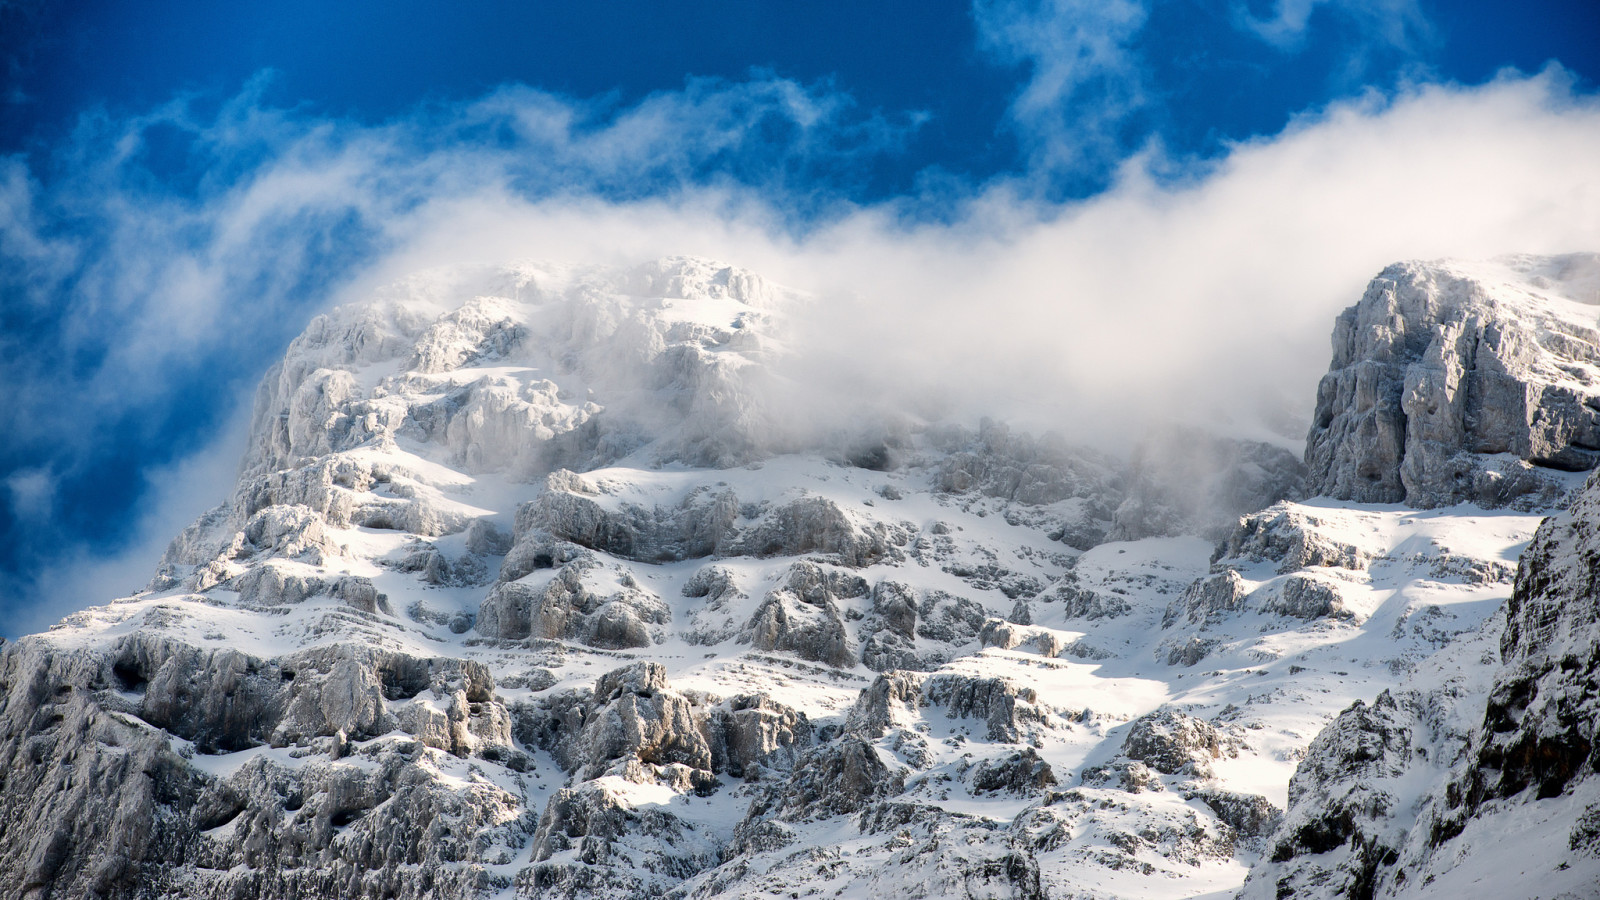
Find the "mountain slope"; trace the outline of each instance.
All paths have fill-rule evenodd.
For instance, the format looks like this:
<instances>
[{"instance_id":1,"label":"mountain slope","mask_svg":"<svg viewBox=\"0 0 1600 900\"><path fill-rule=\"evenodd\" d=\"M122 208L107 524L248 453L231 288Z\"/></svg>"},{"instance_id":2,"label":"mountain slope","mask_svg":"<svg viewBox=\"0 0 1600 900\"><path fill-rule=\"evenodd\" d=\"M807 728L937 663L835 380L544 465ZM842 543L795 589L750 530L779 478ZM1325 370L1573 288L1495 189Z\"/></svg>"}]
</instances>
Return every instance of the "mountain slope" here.
<instances>
[{"instance_id":1,"label":"mountain slope","mask_svg":"<svg viewBox=\"0 0 1600 900\"><path fill-rule=\"evenodd\" d=\"M177 537L147 592L83 612L4 649L0 662L0 866L7 896L732 897L770 889L841 896L1175 897L1235 890L1257 864L1298 866L1282 830L1303 822L1319 760L1338 757L1353 698L1403 724L1412 742L1464 747L1491 683L1478 661L1493 648L1515 567L1543 512L1582 476L1519 461L1540 486L1497 508L1298 499L1303 474L1290 453L1217 435L1160 436L1126 460L986 421L976 428L885 415L816 420L788 406L786 319L804 314L805 298L730 266L677 257L630 269L534 264L427 272L312 323L259 390L249 453L234 496ZM1537 304L1535 276L1576 260L1522 264L1516 304ZM1504 284L1483 280L1466 305L1494 308ZM1420 784L1450 769L1450 754L1403 778ZM1518 371L1537 391L1544 363Z\"/></svg>"}]
</instances>

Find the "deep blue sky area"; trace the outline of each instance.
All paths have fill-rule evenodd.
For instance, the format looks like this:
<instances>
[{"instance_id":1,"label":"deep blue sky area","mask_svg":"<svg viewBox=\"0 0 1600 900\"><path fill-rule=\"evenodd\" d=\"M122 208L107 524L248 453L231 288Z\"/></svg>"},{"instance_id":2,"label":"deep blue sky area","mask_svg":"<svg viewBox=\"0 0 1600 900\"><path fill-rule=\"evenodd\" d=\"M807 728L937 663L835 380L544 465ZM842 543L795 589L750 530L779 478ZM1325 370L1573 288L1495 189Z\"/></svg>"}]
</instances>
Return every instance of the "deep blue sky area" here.
<instances>
[{"instance_id":1,"label":"deep blue sky area","mask_svg":"<svg viewBox=\"0 0 1600 900\"><path fill-rule=\"evenodd\" d=\"M692 76L738 80L759 69L807 84L826 82L848 93L866 110L923 110L931 116L918 137L867 190L877 196L905 190L912 175L932 165L963 176L989 176L1016 165L1016 148L1003 117L1026 69L980 49L971 5L950 0L831 3L772 0L571 3L263 2L42 3L23 0L2 5L6 103L0 110L0 152L35 151L59 139L82 111L99 105L122 113L150 108L181 92L226 97L263 69L277 72L267 99L325 115L378 121L428 101L472 99L504 83L522 83L578 98L612 96L625 105L655 91L679 89ZM1360 17L1340 14L1338 2L1315 5L1305 38L1278 47L1235 25L1239 7L1267 18L1272 4L1155 0L1134 42L1161 102L1159 132L1182 151L1214 152L1222 141L1277 132L1294 113L1370 84L1387 85L1403 74L1477 83L1508 66L1532 72L1554 59L1591 83L1600 71L1600 3L1584 0L1423 2L1425 24L1401 49L1371 42ZM1371 57L1352 72L1352 57Z\"/></svg>"},{"instance_id":2,"label":"deep blue sky area","mask_svg":"<svg viewBox=\"0 0 1600 900\"><path fill-rule=\"evenodd\" d=\"M1557 62L1579 96L1592 96L1600 76L1600 3L1595 0L889 0L864 3L758 0L455 3L166 0L143 2L0 0L0 636L42 627L37 596L66 569L128 552L158 473L200 450L343 275L382 251L383 215L403 214L451 176L427 160L471 156L474 143L505 143L507 182L529 195L586 194L612 201L729 182L764 195L799 230L833 210L885 204L911 217L1003 183L1049 207L1103 192L1126 160L1156 150L1180 180L1247 139L1277 135L1298 116L1353 97L1394 95L1423 84L1480 85L1507 68L1531 74ZM225 249L214 208L292 147L315 146L331 157L352 140L393 126L394 182L383 182L383 166L361 186L383 209L320 208L316 196L257 227L265 259ZM598 134L655 99L678 101L679 131L658 148L516 136L508 118L466 122L460 110L511 85L535 89L572 114L581 134ZM171 343L145 333L151 365L131 364L117 353L169 309L175 285L216 300L179 316ZM816 105L782 108L791 88Z\"/></svg>"}]
</instances>

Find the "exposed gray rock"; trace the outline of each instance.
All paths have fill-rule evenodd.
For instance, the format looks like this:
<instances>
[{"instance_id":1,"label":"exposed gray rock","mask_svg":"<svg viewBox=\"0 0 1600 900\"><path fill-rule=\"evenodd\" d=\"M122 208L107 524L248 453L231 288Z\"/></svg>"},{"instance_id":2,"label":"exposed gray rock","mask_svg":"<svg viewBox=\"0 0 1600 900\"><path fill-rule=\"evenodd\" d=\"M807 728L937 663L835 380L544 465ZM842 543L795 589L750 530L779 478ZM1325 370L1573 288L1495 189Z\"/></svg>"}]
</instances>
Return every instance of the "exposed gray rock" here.
<instances>
[{"instance_id":1,"label":"exposed gray rock","mask_svg":"<svg viewBox=\"0 0 1600 900\"><path fill-rule=\"evenodd\" d=\"M262 607L299 603L311 597L325 595L341 600L349 606L370 613L381 612L392 614L386 597L378 593L371 579L360 576L342 576L326 578L312 574L316 570L296 571L296 565L275 560L269 560L250 569L231 583L239 592L240 603L247 606Z\"/></svg>"},{"instance_id":2,"label":"exposed gray rock","mask_svg":"<svg viewBox=\"0 0 1600 900\"><path fill-rule=\"evenodd\" d=\"M762 819L775 818L781 821L798 822L859 811L876 800L901 793L904 789L904 769L898 766L892 767L872 744L856 736L849 735L807 753L796 764L787 780L772 787L753 804L740 830L749 835ZM740 843L740 836L735 836L735 847Z\"/></svg>"},{"instance_id":3,"label":"exposed gray rock","mask_svg":"<svg viewBox=\"0 0 1600 900\"><path fill-rule=\"evenodd\" d=\"M1203 789L1193 792L1191 796L1205 803L1219 820L1231 827L1241 836L1248 839L1265 838L1277 829L1283 818L1283 811L1272 805L1266 798L1259 795L1211 789Z\"/></svg>"},{"instance_id":4,"label":"exposed gray rock","mask_svg":"<svg viewBox=\"0 0 1600 900\"><path fill-rule=\"evenodd\" d=\"M625 558L654 562L698 558L726 551L740 513L740 503L731 491L698 490L686 496L676 508L646 507L625 503L612 510L597 500L595 488L575 473L559 471L548 477L547 490L518 516L518 533L538 529L558 539Z\"/></svg>"},{"instance_id":5,"label":"exposed gray rock","mask_svg":"<svg viewBox=\"0 0 1600 900\"><path fill-rule=\"evenodd\" d=\"M1097 591L1082 585L1076 573L1069 571L1063 577L1061 581L1039 597L1042 603L1054 603L1059 602L1063 604L1062 614L1069 619L1081 618L1091 620L1116 617L1126 615L1132 608L1126 599L1113 593Z\"/></svg>"},{"instance_id":6,"label":"exposed gray rock","mask_svg":"<svg viewBox=\"0 0 1600 900\"><path fill-rule=\"evenodd\" d=\"M955 429L945 438L952 452L941 461L936 477L938 490L954 493L975 492L1028 505L1045 505L1072 498L1102 500L1109 495L1115 478L1110 465L1082 448L1072 448L1056 435L1043 438L1013 433L1005 424L984 419L976 435Z\"/></svg>"},{"instance_id":7,"label":"exposed gray rock","mask_svg":"<svg viewBox=\"0 0 1600 900\"><path fill-rule=\"evenodd\" d=\"M663 638L671 611L661 599L625 577L621 587L604 596L588 589L584 578L600 566L594 556L580 556L562 566L552 578L540 585L512 582L497 585L481 604L474 628L487 637L516 640L530 637L554 640L574 640L591 646L611 649L647 646Z\"/></svg>"},{"instance_id":8,"label":"exposed gray rock","mask_svg":"<svg viewBox=\"0 0 1600 900\"><path fill-rule=\"evenodd\" d=\"M776 702L766 695L739 695L713 709L709 727L713 754L713 769L754 781L769 773L779 773L791 770L801 756L815 742L815 731L805 715Z\"/></svg>"},{"instance_id":9,"label":"exposed gray rock","mask_svg":"<svg viewBox=\"0 0 1600 900\"><path fill-rule=\"evenodd\" d=\"M1182 774L1202 779L1211 778L1211 761L1225 755L1234 756L1238 751L1218 729L1203 721L1168 707L1135 720L1124 739L1123 754L1130 759L1141 761L1157 771L1167 774Z\"/></svg>"},{"instance_id":10,"label":"exposed gray rock","mask_svg":"<svg viewBox=\"0 0 1600 900\"><path fill-rule=\"evenodd\" d=\"M862 567L885 561L903 559L902 548L910 542L913 532L905 526L880 522L857 524L830 500L820 497L806 497L789 502L764 515L753 527L741 535L733 549L736 553L760 557L793 556L811 553L827 554L841 566Z\"/></svg>"},{"instance_id":11,"label":"exposed gray rock","mask_svg":"<svg viewBox=\"0 0 1600 900\"><path fill-rule=\"evenodd\" d=\"M711 645L734 638L739 633L742 622L739 617L739 610L748 596L740 587L733 571L723 566L709 565L698 570L681 589L685 597L702 600L702 605L692 613L689 627L681 633L690 644Z\"/></svg>"},{"instance_id":12,"label":"exposed gray rock","mask_svg":"<svg viewBox=\"0 0 1600 900\"><path fill-rule=\"evenodd\" d=\"M1404 832L1390 818L1400 812L1393 779L1405 773L1419 740L1426 742L1413 705L1398 702L1386 691L1370 705L1357 702L1320 733L1312 743L1289 785L1289 811L1271 838L1271 864L1252 874L1245 893L1273 892L1349 898L1370 897L1379 872L1396 864Z\"/></svg>"},{"instance_id":13,"label":"exposed gray rock","mask_svg":"<svg viewBox=\"0 0 1600 900\"><path fill-rule=\"evenodd\" d=\"M792 652L804 659L822 662L842 668L856 665L857 658L838 603L839 599L859 597L867 593L867 583L858 577L807 562L798 562L791 567L783 585L769 592L740 634L740 639L761 650L776 650Z\"/></svg>"},{"instance_id":14,"label":"exposed gray rock","mask_svg":"<svg viewBox=\"0 0 1600 900\"><path fill-rule=\"evenodd\" d=\"M451 717L464 737L445 749L460 753L505 752L510 742L504 711L492 701L493 682L480 664L429 660L348 644L308 650L270 662L229 650L203 650L150 633L134 632L106 651L60 651L39 638L26 640L0 651L0 762L7 776L0 800L11 838L0 849L0 869L18 874L19 897L146 897L153 890L209 899L265 895L309 899L335 891L341 896L418 898L481 889L486 883L484 837L512 817L513 798L490 785L444 787L418 759L418 741L375 743L358 765L308 760L291 769L259 756L224 777L203 775L179 753L236 752L265 742L345 750L350 741L391 731L397 722L387 709L425 691L451 699ZM407 882L398 874L419 866L435 873L428 883ZM382 805L387 815L366 815Z\"/></svg>"},{"instance_id":15,"label":"exposed gray rock","mask_svg":"<svg viewBox=\"0 0 1600 900\"><path fill-rule=\"evenodd\" d=\"M1280 504L1243 518L1216 551L1212 560L1244 559L1254 562L1279 561L1278 571L1285 574L1312 567L1333 567L1363 571L1371 560L1371 554L1350 543L1329 537L1318 531L1319 521L1302 507Z\"/></svg>"},{"instance_id":16,"label":"exposed gray rock","mask_svg":"<svg viewBox=\"0 0 1600 900\"><path fill-rule=\"evenodd\" d=\"M1600 382L1593 376L1600 361L1600 337L1591 323L1575 323L1519 290L1494 285L1446 266L1403 262L1386 269L1372 281L1361 301L1339 316L1333 333L1333 364L1321 383L1306 452L1312 491L1339 499L1433 507L1469 500L1485 506L1517 505L1526 509L1558 502L1564 490L1560 480L1540 476L1536 466L1572 471L1592 468L1600 458ZM1593 264L1590 256L1566 259L1567 264Z\"/></svg>"},{"instance_id":17,"label":"exposed gray rock","mask_svg":"<svg viewBox=\"0 0 1600 900\"><path fill-rule=\"evenodd\" d=\"M1115 788L1129 793L1161 792L1166 790L1158 772L1140 760L1118 760L1105 765L1086 768L1081 772L1081 780L1086 785Z\"/></svg>"},{"instance_id":18,"label":"exposed gray rock","mask_svg":"<svg viewBox=\"0 0 1600 900\"><path fill-rule=\"evenodd\" d=\"M1058 783L1055 775L1048 763L1041 759L1031 746L1000 759L981 761L970 773L970 783L974 792L1003 792L1023 795L1036 794L1050 786Z\"/></svg>"},{"instance_id":19,"label":"exposed gray rock","mask_svg":"<svg viewBox=\"0 0 1600 900\"><path fill-rule=\"evenodd\" d=\"M618 760L635 760L658 767L679 764L709 773L713 760L705 716L689 699L669 689L664 668L657 663L637 663L603 675L596 683L593 699L576 742L577 781L593 779L609 771Z\"/></svg>"},{"instance_id":20,"label":"exposed gray rock","mask_svg":"<svg viewBox=\"0 0 1600 900\"><path fill-rule=\"evenodd\" d=\"M1163 617L1162 628L1167 628L1180 621L1194 626L1218 620L1224 614L1241 610L1247 592L1242 578L1231 568L1223 571L1197 580L1184 590L1183 594L1169 605Z\"/></svg>"},{"instance_id":21,"label":"exposed gray rock","mask_svg":"<svg viewBox=\"0 0 1600 900\"><path fill-rule=\"evenodd\" d=\"M1190 636L1162 644L1167 648L1166 663L1171 666L1193 667L1206 657L1217 644L1217 641L1202 638L1197 635Z\"/></svg>"},{"instance_id":22,"label":"exposed gray rock","mask_svg":"<svg viewBox=\"0 0 1600 900\"><path fill-rule=\"evenodd\" d=\"M1325 618L1352 619L1355 613L1346 608L1339 590L1335 583L1303 574L1295 574L1284 579L1274 592L1270 592L1262 603L1261 608L1265 611L1303 619Z\"/></svg>"},{"instance_id":23,"label":"exposed gray rock","mask_svg":"<svg viewBox=\"0 0 1600 900\"><path fill-rule=\"evenodd\" d=\"M601 784L590 782L555 792L546 808L532 842L533 865L516 875L519 896L563 897L649 896L717 863L716 844L696 834L694 828L670 811L656 807L637 807L623 801Z\"/></svg>"}]
</instances>

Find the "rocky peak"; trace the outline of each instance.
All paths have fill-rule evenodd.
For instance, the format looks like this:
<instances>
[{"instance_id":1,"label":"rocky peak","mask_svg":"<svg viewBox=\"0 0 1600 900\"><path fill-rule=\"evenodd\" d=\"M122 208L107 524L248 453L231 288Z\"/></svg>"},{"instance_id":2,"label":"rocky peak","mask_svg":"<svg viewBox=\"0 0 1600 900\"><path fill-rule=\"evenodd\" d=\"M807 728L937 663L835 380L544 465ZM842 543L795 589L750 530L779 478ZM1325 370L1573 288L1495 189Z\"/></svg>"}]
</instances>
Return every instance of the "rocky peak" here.
<instances>
[{"instance_id":1,"label":"rocky peak","mask_svg":"<svg viewBox=\"0 0 1600 900\"><path fill-rule=\"evenodd\" d=\"M1600 282L1600 255L1576 254L1558 257L1509 257L1485 264L1407 262L1388 267L1370 283L1361 301L1339 315L1333 334L1333 363L1320 384L1305 456L1313 492L1338 499L1432 508L1470 500L1484 506L1544 507L1559 501L1569 482L1550 473L1592 469L1600 459L1600 333L1596 329L1595 283Z\"/></svg>"}]
</instances>

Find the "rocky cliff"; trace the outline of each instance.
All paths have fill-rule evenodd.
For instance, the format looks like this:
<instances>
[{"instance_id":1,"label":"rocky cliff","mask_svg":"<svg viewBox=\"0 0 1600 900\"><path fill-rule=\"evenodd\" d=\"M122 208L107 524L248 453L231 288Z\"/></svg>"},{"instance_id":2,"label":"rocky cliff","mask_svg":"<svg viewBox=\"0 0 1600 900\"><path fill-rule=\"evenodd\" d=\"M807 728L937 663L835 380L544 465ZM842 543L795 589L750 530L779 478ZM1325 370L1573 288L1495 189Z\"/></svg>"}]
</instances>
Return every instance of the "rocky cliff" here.
<instances>
[{"instance_id":1,"label":"rocky cliff","mask_svg":"<svg viewBox=\"0 0 1600 900\"><path fill-rule=\"evenodd\" d=\"M1600 355L1597 351L1596 305L1600 303L1600 258L1591 253L1558 257L1514 257L1481 264L1402 263L1385 269L1369 286L1361 301L1340 315L1333 334L1333 365L1321 382L1305 454L1313 492L1338 499L1432 508L1467 501L1487 507L1515 505L1533 509L1554 503L1567 483L1547 473L1589 470L1600 460Z\"/></svg>"},{"instance_id":2,"label":"rocky cliff","mask_svg":"<svg viewBox=\"0 0 1600 900\"><path fill-rule=\"evenodd\" d=\"M1244 897L1387 898L1476 896L1575 898L1593 896L1600 879L1600 605L1600 479L1591 478L1570 509L1545 521L1522 556L1512 594L1501 614L1447 655L1464 657L1454 666L1436 665L1419 672L1401 688L1347 709L1313 742L1290 787L1288 816L1273 837L1271 862L1254 872Z\"/></svg>"},{"instance_id":3,"label":"rocky cliff","mask_svg":"<svg viewBox=\"0 0 1600 900\"><path fill-rule=\"evenodd\" d=\"M771 892L832 896L1175 897L1279 884L1376 884L1395 860L1429 874L1530 791L1576 796L1591 780L1584 639L1561 599L1583 589L1587 505L1539 540L1511 603L1504 690L1473 666L1491 648L1518 554L1570 477L1509 497L1510 508L1421 509L1301 499L1303 470L1279 448L1205 433L1158 436L1124 459L1002 425L877 419L801 429L774 399L796 295L735 267L680 257L628 269L532 264L426 272L313 322L259 389L249 453L233 496L177 536L147 591L90 609L0 650L0 897L729 898ZM1402 810L1428 778L1444 784L1435 841L1424 854ZM1503 346L1546 346L1555 340L1529 311L1498 325ZM1454 326L1402 305L1392 327L1425 346ZM1500 308L1499 294L1457 304L1473 322ZM1573 848L1563 871L1594 875L1600 864ZM1502 710L1482 741L1472 732L1486 708ZM1539 398L1545 368L1516 369ZM1580 458L1549 443L1535 462ZM1576 262L1515 262L1544 272Z\"/></svg>"}]
</instances>

